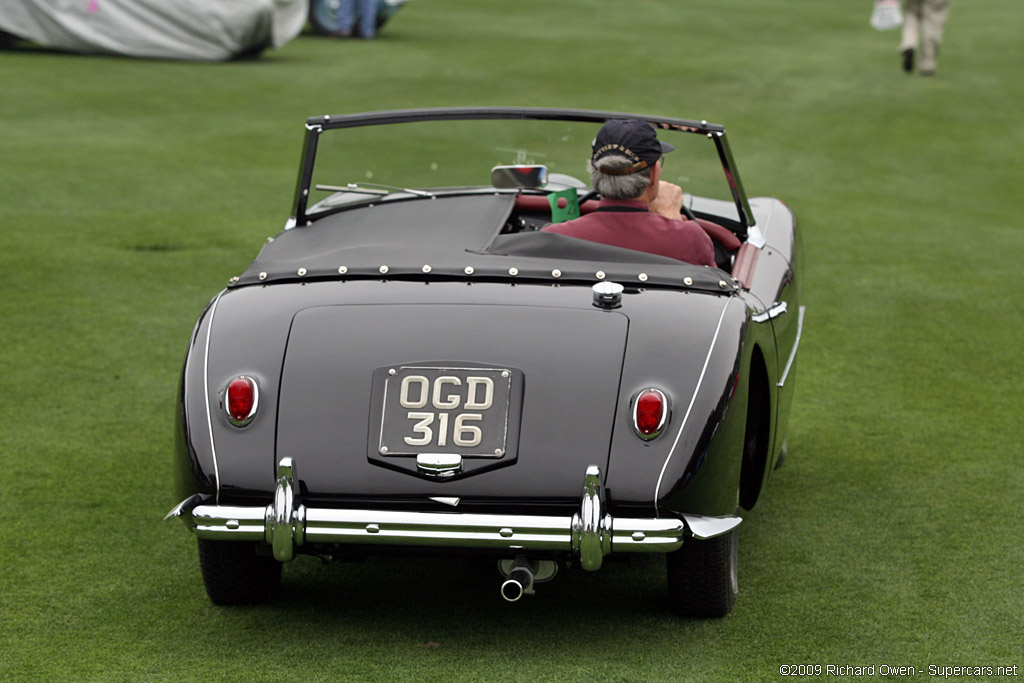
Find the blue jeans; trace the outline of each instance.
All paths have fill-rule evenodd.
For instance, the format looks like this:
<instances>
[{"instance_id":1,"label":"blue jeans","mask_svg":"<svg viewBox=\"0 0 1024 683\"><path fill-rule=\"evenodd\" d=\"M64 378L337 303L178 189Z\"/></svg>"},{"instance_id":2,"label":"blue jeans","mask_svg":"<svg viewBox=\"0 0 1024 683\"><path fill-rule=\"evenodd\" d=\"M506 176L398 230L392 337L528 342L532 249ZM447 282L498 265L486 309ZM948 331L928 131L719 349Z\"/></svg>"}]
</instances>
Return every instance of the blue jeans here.
<instances>
[{"instance_id":1,"label":"blue jeans","mask_svg":"<svg viewBox=\"0 0 1024 683\"><path fill-rule=\"evenodd\" d=\"M344 33L351 33L358 17L358 33L364 37L374 37L376 33L377 7L377 0L339 0L338 16L339 29Z\"/></svg>"}]
</instances>

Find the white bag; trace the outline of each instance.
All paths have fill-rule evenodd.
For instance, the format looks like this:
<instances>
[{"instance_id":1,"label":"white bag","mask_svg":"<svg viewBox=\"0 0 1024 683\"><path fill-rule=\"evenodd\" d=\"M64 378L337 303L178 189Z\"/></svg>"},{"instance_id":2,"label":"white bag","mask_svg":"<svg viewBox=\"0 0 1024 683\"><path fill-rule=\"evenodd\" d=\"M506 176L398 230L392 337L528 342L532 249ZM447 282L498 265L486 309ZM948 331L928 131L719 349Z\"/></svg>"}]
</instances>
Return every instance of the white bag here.
<instances>
[{"instance_id":1,"label":"white bag","mask_svg":"<svg viewBox=\"0 0 1024 683\"><path fill-rule=\"evenodd\" d=\"M899 0L876 0L870 20L870 25L877 30L882 31L894 29L900 27L903 23L903 18L900 6Z\"/></svg>"}]
</instances>

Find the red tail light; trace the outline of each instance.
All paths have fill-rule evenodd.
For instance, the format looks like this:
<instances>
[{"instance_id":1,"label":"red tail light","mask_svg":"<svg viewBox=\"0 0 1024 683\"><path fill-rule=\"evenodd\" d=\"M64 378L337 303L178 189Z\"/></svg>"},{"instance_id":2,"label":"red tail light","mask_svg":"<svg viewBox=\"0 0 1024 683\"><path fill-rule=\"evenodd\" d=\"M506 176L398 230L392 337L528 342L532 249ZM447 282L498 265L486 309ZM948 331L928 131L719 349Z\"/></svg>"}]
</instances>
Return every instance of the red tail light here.
<instances>
[{"instance_id":1,"label":"red tail light","mask_svg":"<svg viewBox=\"0 0 1024 683\"><path fill-rule=\"evenodd\" d=\"M225 400L225 408L229 420L233 425L241 427L250 423L254 418L258 408L259 390L255 380L247 376L239 376L232 380L227 386Z\"/></svg>"},{"instance_id":2,"label":"red tail light","mask_svg":"<svg viewBox=\"0 0 1024 683\"><path fill-rule=\"evenodd\" d=\"M669 413L668 399L662 391L654 388L648 388L638 394L633 405L633 426L635 431L640 438L646 440L652 440L661 434L668 421Z\"/></svg>"}]
</instances>

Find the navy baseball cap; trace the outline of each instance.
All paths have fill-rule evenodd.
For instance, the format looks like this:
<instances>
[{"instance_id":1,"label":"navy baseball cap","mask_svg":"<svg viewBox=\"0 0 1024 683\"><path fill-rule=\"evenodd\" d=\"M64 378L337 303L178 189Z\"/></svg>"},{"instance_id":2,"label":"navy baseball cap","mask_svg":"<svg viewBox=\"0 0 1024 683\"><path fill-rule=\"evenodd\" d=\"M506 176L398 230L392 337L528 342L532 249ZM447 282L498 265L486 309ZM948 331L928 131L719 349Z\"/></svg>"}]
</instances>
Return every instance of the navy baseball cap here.
<instances>
[{"instance_id":1,"label":"navy baseball cap","mask_svg":"<svg viewBox=\"0 0 1024 683\"><path fill-rule=\"evenodd\" d=\"M624 175L638 172L652 166L665 154L675 149L672 145L658 140L653 126L643 121L636 119L621 120L614 119L606 122L597 135L592 144L592 161L599 171L612 175ZM600 159L610 155L625 156L634 162L631 167L621 168L601 168Z\"/></svg>"}]
</instances>

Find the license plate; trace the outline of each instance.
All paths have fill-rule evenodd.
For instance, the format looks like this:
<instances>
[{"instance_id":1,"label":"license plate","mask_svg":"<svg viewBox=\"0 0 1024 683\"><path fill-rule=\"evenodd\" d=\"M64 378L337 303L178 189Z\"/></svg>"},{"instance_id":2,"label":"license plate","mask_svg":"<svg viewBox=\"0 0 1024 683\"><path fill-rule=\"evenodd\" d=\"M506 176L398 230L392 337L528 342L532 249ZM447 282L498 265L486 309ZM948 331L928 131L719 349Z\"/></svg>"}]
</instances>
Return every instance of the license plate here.
<instances>
[{"instance_id":1,"label":"license plate","mask_svg":"<svg viewBox=\"0 0 1024 683\"><path fill-rule=\"evenodd\" d=\"M502 458L506 452L508 432L509 405L512 389L513 371L501 368L460 368L403 366L390 369L385 377L384 397L378 453L387 456L407 456L427 453L459 454L465 457Z\"/></svg>"}]
</instances>

